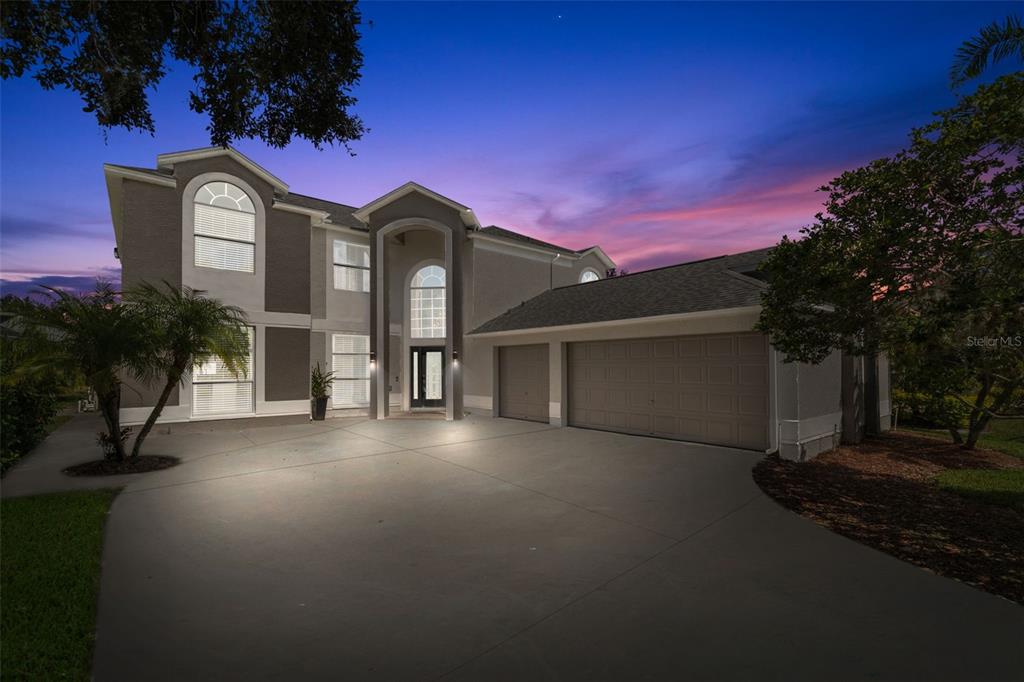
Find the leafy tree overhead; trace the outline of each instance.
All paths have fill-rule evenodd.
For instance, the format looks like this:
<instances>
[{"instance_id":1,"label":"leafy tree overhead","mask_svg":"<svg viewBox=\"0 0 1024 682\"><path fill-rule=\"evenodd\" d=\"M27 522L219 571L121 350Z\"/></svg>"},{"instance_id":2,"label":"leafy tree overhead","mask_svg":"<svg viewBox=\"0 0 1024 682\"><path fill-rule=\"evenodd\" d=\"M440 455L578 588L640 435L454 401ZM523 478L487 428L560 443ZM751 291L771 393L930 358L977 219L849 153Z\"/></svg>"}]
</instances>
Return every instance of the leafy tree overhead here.
<instances>
[{"instance_id":1,"label":"leafy tree overhead","mask_svg":"<svg viewBox=\"0 0 1024 682\"><path fill-rule=\"evenodd\" d=\"M1009 15L1002 24L996 21L981 29L978 35L964 42L957 52L949 74L954 87L981 75L988 66L1016 55L1019 60L1024 62L1024 25L1017 15Z\"/></svg>"},{"instance_id":2,"label":"leafy tree overhead","mask_svg":"<svg viewBox=\"0 0 1024 682\"><path fill-rule=\"evenodd\" d=\"M146 379L162 383L161 392L154 407L135 439L131 455L137 457L146 438L158 419L173 390L197 362L211 356L220 360L229 371L244 376L248 370L244 363L249 353L248 333L245 313L240 309L205 296L205 292L184 287L180 290L165 282L163 288L146 283L125 292L124 299L138 310L151 325L153 352Z\"/></svg>"},{"instance_id":3,"label":"leafy tree overhead","mask_svg":"<svg viewBox=\"0 0 1024 682\"><path fill-rule=\"evenodd\" d=\"M84 111L94 113L101 128L121 127L155 133L147 95L171 69L170 59L181 62L194 69L194 87L189 94L189 108L208 117L211 144L224 146L239 138L257 138L274 147L285 147L293 137L305 138L318 148L359 140L365 131L362 121L348 110L357 102L351 92L359 80L363 57L358 45L360 16L355 2L271 1L208 2L181 0L150 2L121 2L109 0L41 0L37 2L5 2L0 5L0 77L7 79L32 74L45 90L65 86L82 96Z\"/></svg>"},{"instance_id":4,"label":"leafy tree overhead","mask_svg":"<svg viewBox=\"0 0 1024 682\"><path fill-rule=\"evenodd\" d=\"M789 359L817 363L837 348L852 354L890 353L923 390L946 396L972 395L965 446L971 448L992 417L1014 402L1024 388L1024 72L1003 77L965 97L955 107L938 113L933 123L912 132L908 149L843 174L821 189L829 194L823 210L797 241L784 238L762 267L770 284L758 326ZM955 424L948 424L956 442L961 440Z\"/></svg>"}]
</instances>

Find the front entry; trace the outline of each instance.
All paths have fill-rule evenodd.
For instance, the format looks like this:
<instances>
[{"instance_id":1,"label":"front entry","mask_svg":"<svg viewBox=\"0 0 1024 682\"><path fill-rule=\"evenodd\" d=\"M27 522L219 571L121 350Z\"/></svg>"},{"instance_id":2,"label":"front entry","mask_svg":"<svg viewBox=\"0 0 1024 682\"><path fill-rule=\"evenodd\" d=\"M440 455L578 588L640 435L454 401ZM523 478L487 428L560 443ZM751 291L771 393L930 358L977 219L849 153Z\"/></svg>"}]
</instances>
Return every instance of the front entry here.
<instances>
[{"instance_id":1,"label":"front entry","mask_svg":"<svg viewBox=\"0 0 1024 682\"><path fill-rule=\"evenodd\" d=\"M444 407L444 347L411 347L410 376L411 381L410 390L410 408L439 407Z\"/></svg>"}]
</instances>

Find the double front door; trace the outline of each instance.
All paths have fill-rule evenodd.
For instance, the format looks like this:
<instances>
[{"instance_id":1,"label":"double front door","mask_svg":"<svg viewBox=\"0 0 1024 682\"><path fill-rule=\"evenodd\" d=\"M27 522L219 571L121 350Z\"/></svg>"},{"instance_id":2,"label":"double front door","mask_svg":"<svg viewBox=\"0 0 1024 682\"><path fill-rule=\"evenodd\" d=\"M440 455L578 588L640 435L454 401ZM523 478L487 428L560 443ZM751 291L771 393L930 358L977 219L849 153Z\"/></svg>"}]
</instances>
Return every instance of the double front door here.
<instances>
[{"instance_id":1,"label":"double front door","mask_svg":"<svg viewBox=\"0 0 1024 682\"><path fill-rule=\"evenodd\" d=\"M411 384L411 397L410 404L411 408L432 407L444 407L444 347L411 347L411 370L410 374Z\"/></svg>"}]
</instances>

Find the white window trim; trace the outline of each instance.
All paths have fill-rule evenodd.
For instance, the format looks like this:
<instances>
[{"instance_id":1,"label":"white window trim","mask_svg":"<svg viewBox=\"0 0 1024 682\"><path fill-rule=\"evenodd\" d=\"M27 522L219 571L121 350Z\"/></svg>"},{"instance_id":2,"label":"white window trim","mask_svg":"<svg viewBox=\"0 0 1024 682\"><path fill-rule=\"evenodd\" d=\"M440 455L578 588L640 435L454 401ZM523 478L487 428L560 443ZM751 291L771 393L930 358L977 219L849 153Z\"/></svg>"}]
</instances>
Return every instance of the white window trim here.
<instances>
[{"instance_id":1,"label":"white window trim","mask_svg":"<svg viewBox=\"0 0 1024 682\"><path fill-rule=\"evenodd\" d=\"M447 328L448 309L447 294L449 274L442 264L428 263L412 270L408 286L409 312L408 316L409 334L411 340L442 340L446 338ZM444 312L441 323L441 335L427 336L415 336L413 316L414 312L413 297L413 292L425 290L435 291L442 290L443 294L441 299L444 306ZM424 269L438 266L445 274L445 285L441 287L413 287L413 282L418 274Z\"/></svg>"},{"instance_id":2,"label":"white window trim","mask_svg":"<svg viewBox=\"0 0 1024 682\"><path fill-rule=\"evenodd\" d=\"M366 248L369 254L369 245L357 242L352 240L331 238L330 256L332 265L332 284L335 291L347 291L357 293L364 293L368 294L370 290L370 265L364 266L345 263L338 263L334 257L336 243L343 243L349 245ZM363 279L366 283L366 289L352 289L337 286L338 281L336 273L338 268L359 270L367 272L367 276Z\"/></svg>"},{"instance_id":3,"label":"white window trim","mask_svg":"<svg viewBox=\"0 0 1024 682\"><path fill-rule=\"evenodd\" d=\"M181 247L182 284L192 288L206 291L226 303L238 306L251 313L265 311L265 279L266 257L265 251L266 209L261 196L249 183L235 176L221 172L210 172L197 175L188 182L182 192L181 201L182 218ZM256 214L255 233L254 273L194 266L194 245L195 217L193 208L193 199L199 188L208 183L218 181L228 182L242 189L253 202Z\"/></svg>"},{"instance_id":4,"label":"white window trim","mask_svg":"<svg viewBox=\"0 0 1024 682\"><path fill-rule=\"evenodd\" d=\"M331 409L352 409L367 408L370 403L371 389L369 371L366 379L359 377L333 377L331 384ZM338 332L332 332L328 337L331 360L331 370L334 371L334 356L365 356L369 369L370 345L369 335L364 333ZM341 404L335 401L334 392L335 383L345 381L363 381L367 382L366 401L361 403ZM339 336L356 337L365 338L367 350L365 353L339 353L334 351L334 339Z\"/></svg>"},{"instance_id":5,"label":"white window trim","mask_svg":"<svg viewBox=\"0 0 1024 682\"><path fill-rule=\"evenodd\" d=\"M255 274L255 260L256 218L255 203L244 189L226 180L208 182L199 187L193 194L192 199L193 221L193 265L198 268ZM196 231L197 217L201 207L212 212L222 211L239 214L243 216L252 216L252 240ZM216 265L205 265L195 262L199 255L199 244L203 241L211 242L251 246L251 265L247 268L240 268L220 267ZM199 195L205 188L218 184L229 185L243 194L249 205L253 207L252 211L245 210L240 207L232 208L198 200ZM213 190L207 190L212 196ZM228 193L228 198L233 199Z\"/></svg>"},{"instance_id":6,"label":"white window trim","mask_svg":"<svg viewBox=\"0 0 1024 682\"><path fill-rule=\"evenodd\" d=\"M603 279L601 275L595 268L591 267L586 267L581 271L578 279L578 283L584 284L585 283L591 283L589 282L584 282L583 279L584 275L588 273L593 273L598 279L590 281L599 281Z\"/></svg>"},{"instance_id":7,"label":"white window trim","mask_svg":"<svg viewBox=\"0 0 1024 682\"><path fill-rule=\"evenodd\" d=\"M204 381L197 378L194 369L189 374L188 388L190 405L189 414L192 419L222 419L240 416L253 416L256 412L256 405L258 401L256 376L257 372L257 329L253 326L247 326L250 336L250 345L249 370L244 376L236 375L236 381L221 380ZM211 384L251 384L251 400L250 409L240 412L233 412L197 414L195 394L196 387Z\"/></svg>"}]
</instances>

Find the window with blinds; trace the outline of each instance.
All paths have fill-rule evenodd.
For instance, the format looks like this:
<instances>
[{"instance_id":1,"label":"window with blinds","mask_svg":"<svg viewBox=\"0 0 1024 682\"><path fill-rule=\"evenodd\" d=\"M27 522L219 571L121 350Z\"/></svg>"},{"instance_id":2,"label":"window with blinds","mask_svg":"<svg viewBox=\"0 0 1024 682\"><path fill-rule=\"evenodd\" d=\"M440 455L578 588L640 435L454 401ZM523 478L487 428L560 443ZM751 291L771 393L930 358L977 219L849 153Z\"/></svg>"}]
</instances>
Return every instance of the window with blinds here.
<instances>
[{"instance_id":1,"label":"window with blinds","mask_svg":"<svg viewBox=\"0 0 1024 682\"><path fill-rule=\"evenodd\" d=\"M370 263L369 246L347 242L342 240L334 240L333 245L334 279L334 289L362 292L370 292Z\"/></svg>"},{"instance_id":2,"label":"window with blinds","mask_svg":"<svg viewBox=\"0 0 1024 682\"><path fill-rule=\"evenodd\" d=\"M223 182L213 182L205 185L198 190L194 198L194 262L196 266L226 270L253 273L255 261L255 208L251 200L245 192L231 183Z\"/></svg>"},{"instance_id":3,"label":"window with blinds","mask_svg":"<svg viewBox=\"0 0 1024 682\"><path fill-rule=\"evenodd\" d=\"M240 371L237 375L231 372L220 359L212 356L203 358L194 366L192 374L193 400L193 416L235 415L252 413L254 409L254 370L253 366L254 330L251 326L248 330L249 352L248 357L242 366L244 372Z\"/></svg>"},{"instance_id":4,"label":"window with blinds","mask_svg":"<svg viewBox=\"0 0 1024 682\"><path fill-rule=\"evenodd\" d=\"M370 385L369 336L362 335L334 334L332 338L332 367L334 374L332 389L332 407L337 408L365 407L369 406Z\"/></svg>"}]
</instances>

